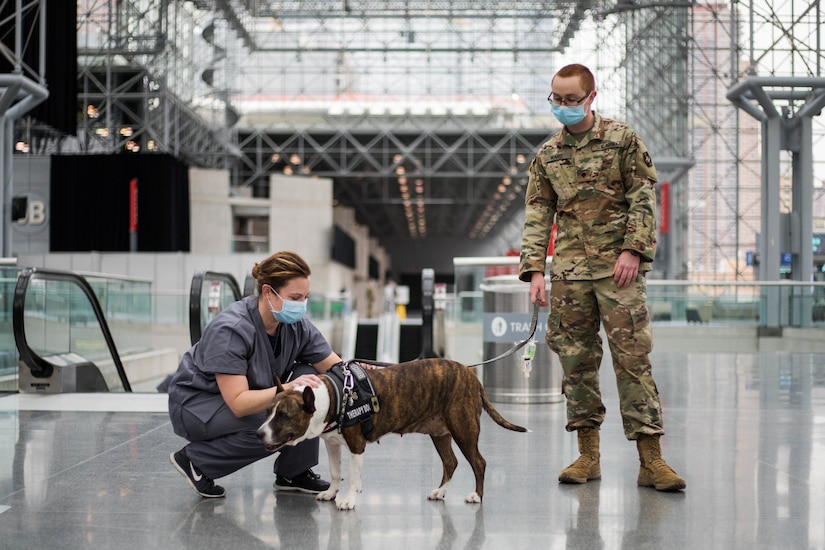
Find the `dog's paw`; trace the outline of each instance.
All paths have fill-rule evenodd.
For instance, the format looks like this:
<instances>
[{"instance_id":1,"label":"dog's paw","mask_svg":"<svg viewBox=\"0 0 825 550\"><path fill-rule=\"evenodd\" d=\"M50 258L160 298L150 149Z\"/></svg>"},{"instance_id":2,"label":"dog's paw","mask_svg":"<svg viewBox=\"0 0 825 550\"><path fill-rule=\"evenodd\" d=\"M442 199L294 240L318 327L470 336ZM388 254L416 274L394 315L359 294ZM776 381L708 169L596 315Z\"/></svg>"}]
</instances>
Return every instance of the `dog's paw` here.
<instances>
[{"instance_id":1,"label":"dog's paw","mask_svg":"<svg viewBox=\"0 0 825 550\"><path fill-rule=\"evenodd\" d=\"M444 500L446 492L446 487L440 487L430 492L427 496L428 500Z\"/></svg>"},{"instance_id":2,"label":"dog's paw","mask_svg":"<svg viewBox=\"0 0 825 550\"><path fill-rule=\"evenodd\" d=\"M321 492L316 495L316 500L323 501L330 501L335 499L338 492L337 489L328 489L328 490Z\"/></svg>"},{"instance_id":3,"label":"dog's paw","mask_svg":"<svg viewBox=\"0 0 825 550\"><path fill-rule=\"evenodd\" d=\"M336 506L338 510L354 510L356 503L356 499L347 497L348 498L336 498Z\"/></svg>"},{"instance_id":4,"label":"dog's paw","mask_svg":"<svg viewBox=\"0 0 825 550\"><path fill-rule=\"evenodd\" d=\"M465 499L466 504L467 503L481 503L482 499L481 496L479 496L477 492L472 492L472 493L468 495Z\"/></svg>"}]
</instances>

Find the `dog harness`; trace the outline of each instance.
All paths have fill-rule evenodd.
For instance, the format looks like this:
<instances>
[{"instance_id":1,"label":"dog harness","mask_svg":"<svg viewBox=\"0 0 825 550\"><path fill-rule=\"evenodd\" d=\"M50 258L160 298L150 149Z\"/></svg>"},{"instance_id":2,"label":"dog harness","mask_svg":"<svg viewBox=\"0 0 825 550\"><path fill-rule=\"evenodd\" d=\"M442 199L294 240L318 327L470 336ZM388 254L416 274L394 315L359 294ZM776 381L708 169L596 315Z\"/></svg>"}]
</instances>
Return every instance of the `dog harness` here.
<instances>
[{"instance_id":1,"label":"dog harness","mask_svg":"<svg viewBox=\"0 0 825 550\"><path fill-rule=\"evenodd\" d=\"M325 428L324 433L336 429L340 433L344 427L360 424L364 437L369 440L374 431L373 415L380 410L379 399L370 380L366 370L354 360L336 364L323 374L332 382L336 394L335 409L339 412Z\"/></svg>"}]
</instances>

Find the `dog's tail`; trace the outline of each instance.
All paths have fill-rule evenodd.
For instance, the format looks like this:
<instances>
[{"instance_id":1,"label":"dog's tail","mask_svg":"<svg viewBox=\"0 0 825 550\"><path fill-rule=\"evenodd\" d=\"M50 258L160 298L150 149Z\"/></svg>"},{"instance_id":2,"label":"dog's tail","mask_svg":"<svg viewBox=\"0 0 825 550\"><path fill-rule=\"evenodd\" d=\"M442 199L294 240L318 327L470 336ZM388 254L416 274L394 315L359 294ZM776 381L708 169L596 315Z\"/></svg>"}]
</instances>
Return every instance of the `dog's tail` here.
<instances>
[{"instance_id":1,"label":"dog's tail","mask_svg":"<svg viewBox=\"0 0 825 550\"><path fill-rule=\"evenodd\" d=\"M499 425L510 430L520 432L525 432L529 431L527 428L514 424L505 419L495 408L489 400L485 392L482 387L481 395L484 408L491 418Z\"/></svg>"}]
</instances>

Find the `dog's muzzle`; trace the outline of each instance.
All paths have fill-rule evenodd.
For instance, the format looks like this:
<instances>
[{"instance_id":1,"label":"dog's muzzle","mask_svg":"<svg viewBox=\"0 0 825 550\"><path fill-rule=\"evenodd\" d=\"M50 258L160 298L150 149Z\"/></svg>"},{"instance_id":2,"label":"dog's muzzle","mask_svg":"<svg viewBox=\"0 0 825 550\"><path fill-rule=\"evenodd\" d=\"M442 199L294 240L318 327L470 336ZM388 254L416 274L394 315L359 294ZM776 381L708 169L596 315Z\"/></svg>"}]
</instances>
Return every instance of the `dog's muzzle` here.
<instances>
[{"instance_id":1,"label":"dog's muzzle","mask_svg":"<svg viewBox=\"0 0 825 550\"><path fill-rule=\"evenodd\" d=\"M280 442L273 442L271 431L266 423L256 431L256 435L259 441L263 443L267 451L272 452L278 451L283 447L287 445L292 438L290 435L284 440Z\"/></svg>"}]
</instances>

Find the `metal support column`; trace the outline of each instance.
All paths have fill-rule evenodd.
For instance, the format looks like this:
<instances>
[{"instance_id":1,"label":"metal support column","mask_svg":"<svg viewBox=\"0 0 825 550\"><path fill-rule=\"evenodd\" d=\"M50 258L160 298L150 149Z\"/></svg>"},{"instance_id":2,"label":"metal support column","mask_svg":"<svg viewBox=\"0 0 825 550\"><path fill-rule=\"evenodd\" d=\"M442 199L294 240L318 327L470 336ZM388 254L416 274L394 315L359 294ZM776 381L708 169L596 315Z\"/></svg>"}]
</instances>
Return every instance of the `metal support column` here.
<instances>
[{"instance_id":1,"label":"metal support column","mask_svg":"<svg viewBox=\"0 0 825 550\"><path fill-rule=\"evenodd\" d=\"M43 0L16 1L14 14L14 52L4 51L7 58L11 53L12 72L0 75L0 257L9 257L12 253L11 231L12 215L12 182L13 126L15 121L34 108L48 97L44 76L45 72L46 4ZM32 39L30 33L38 29L39 63L36 74L30 67L24 67L23 59L25 51ZM24 13L27 19L24 26Z\"/></svg>"},{"instance_id":2,"label":"metal support column","mask_svg":"<svg viewBox=\"0 0 825 550\"><path fill-rule=\"evenodd\" d=\"M798 281L811 281L813 276L812 238L813 234L813 188L812 117L818 115L825 104L825 77L748 77L729 88L727 98L762 123L762 174L761 229L759 279L765 281L776 281L780 279L781 254L791 253L791 279ZM778 287L767 287L762 293L766 301L765 327L780 327L780 312L793 312L795 326L803 326L811 321L809 300L801 296L794 297L792 303L783 308ZM780 150L792 151L792 211L784 216L780 211ZM774 102L784 102L781 113Z\"/></svg>"},{"instance_id":3,"label":"metal support column","mask_svg":"<svg viewBox=\"0 0 825 550\"><path fill-rule=\"evenodd\" d=\"M761 189L761 238L758 246L760 261L758 268L759 279L763 281L775 281L780 279L781 245L785 240L782 234L779 208L780 204L780 147L782 128L782 119L776 115L762 120L762 166ZM779 294L781 289L775 286L763 287L764 313L765 326L772 327L781 327L780 320Z\"/></svg>"},{"instance_id":4,"label":"metal support column","mask_svg":"<svg viewBox=\"0 0 825 550\"><path fill-rule=\"evenodd\" d=\"M45 100L48 96L48 92L44 86L35 83L21 74L6 74L0 76L0 133L0 179L0 207L0 234L2 242L0 257L10 257L12 252L11 233L12 173L13 126L16 120Z\"/></svg>"}]
</instances>

